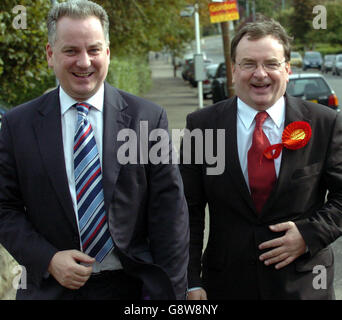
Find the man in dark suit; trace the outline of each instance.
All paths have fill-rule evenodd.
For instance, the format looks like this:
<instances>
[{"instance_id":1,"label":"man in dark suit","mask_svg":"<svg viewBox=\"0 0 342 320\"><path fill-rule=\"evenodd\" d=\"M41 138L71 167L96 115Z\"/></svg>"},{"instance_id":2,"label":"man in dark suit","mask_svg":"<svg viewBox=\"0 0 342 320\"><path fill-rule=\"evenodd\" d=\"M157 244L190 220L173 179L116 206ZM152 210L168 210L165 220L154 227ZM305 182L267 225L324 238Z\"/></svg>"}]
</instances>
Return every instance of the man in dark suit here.
<instances>
[{"instance_id":1,"label":"man in dark suit","mask_svg":"<svg viewBox=\"0 0 342 320\"><path fill-rule=\"evenodd\" d=\"M188 115L187 126L188 130L201 129L204 137L207 129L225 130L225 143L220 145L217 139L205 143L202 149L206 152L209 142L219 159L225 159L225 171L221 174L207 174L207 169L213 169L212 163L195 161L195 154L200 160L194 139L191 143L191 151L182 149L183 162L181 170L190 215L190 259L188 271L189 290L187 299L333 299L333 252L329 245L342 234L342 124L340 114L326 107L289 96L285 93L290 67L290 39L281 25L272 20L247 24L238 31L231 44L231 55L233 63L233 79L236 96ZM202 256L205 213L206 204L209 209L209 237L207 246ZM280 155L264 152L271 146L280 148ZM290 138L281 144L284 127ZM191 161L184 161L184 153L191 154ZM294 143L298 147L291 149L290 143ZM299 139L295 133L303 134Z\"/></svg>"},{"instance_id":2,"label":"man in dark suit","mask_svg":"<svg viewBox=\"0 0 342 320\"><path fill-rule=\"evenodd\" d=\"M180 174L176 166L166 161L152 163L146 154L156 145L155 141L140 140L149 135L153 129L168 131L167 117L164 110L150 102L114 88L105 82L109 63L108 17L102 7L90 1L70 1L58 4L50 11L48 19L49 42L46 49L49 66L53 68L60 84L57 89L11 110L3 117L0 138L0 241L14 257L27 271L27 284L17 291L17 299L140 299L145 295L152 299L184 299L187 286L188 244L188 213ZM137 148L128 150L134 153L135 162L126 163L125 153L119 151L132 145ZM126 129L141 143L134 144L131 136L124 134ZM167 141L166 149L171 155L171 145ZM76 128L82 132L75 137ZM80 163L86 167L80 169Z\"/></svg>"}]
</instances>

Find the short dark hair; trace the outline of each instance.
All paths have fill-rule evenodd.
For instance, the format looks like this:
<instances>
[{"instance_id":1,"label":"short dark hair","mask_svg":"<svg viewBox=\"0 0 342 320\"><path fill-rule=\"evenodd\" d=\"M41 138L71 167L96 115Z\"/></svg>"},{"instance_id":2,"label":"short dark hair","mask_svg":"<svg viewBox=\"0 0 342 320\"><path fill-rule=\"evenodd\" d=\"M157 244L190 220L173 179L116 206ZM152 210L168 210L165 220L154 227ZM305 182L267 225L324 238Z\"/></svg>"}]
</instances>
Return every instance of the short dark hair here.
<instances>
[{"instance_id":1,"label":"short dark hair","mask_svg":"<svg viewBox=\"0 0 342 320\"><path fill-rule=\"evenodd\" d=\"M287 34L286 30L282 27L280 23L272 19L264 19L259 21L251 22L247 23L240 28L232 40L231 45L231 59L235 64L236 53L236 49L238 44L242 38L246 35L248 38L248 40L257 40L263 38L267 36L271 36L278 40L282 43L284 50L284 55L287 62L290 61L291 46L292 38Z\"/></svg>"}]
</instances>

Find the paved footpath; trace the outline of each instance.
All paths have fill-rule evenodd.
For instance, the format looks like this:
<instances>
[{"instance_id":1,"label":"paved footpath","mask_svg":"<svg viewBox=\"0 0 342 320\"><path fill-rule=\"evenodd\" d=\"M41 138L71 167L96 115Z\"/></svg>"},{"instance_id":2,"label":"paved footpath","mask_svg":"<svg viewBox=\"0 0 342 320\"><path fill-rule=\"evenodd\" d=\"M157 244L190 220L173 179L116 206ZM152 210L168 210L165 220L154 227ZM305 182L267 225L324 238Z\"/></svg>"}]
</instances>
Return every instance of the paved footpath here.
<instances>
[{"instance_id":1,"label":"paved footpath","mask_svg":"<svg viewBox=\"0 0 342 320\"><path fill-rule=\"evenodd\" d=\"M164 108L167 112L169 123L169 129L184 129L186 122L186 115L198 109L198 103L197 88L192 87L182 79L180 70L178 71L176 79L173 76L173 72L172 65L166 61L164 57L159 58L161 59L151 61L152 76L153 84L150 92L144 95L145 98L156 103ZM336 297L337 300L342 300L342 236L332 245L335 257L335 277L334 282ZM204 100L204 107L208 106L212 104L212 100ZM206 225L206 231L208 224L208 212L207 210ZM175 140L175 145L178 149L179 145ZM207 232L205 235L205 245L207 240Z\"/></svg>"},{"instance_id":2,"label":"paved footpath","mask_svg":"<svg viewBox=\"0 0 342 320\"><path fill-rule=\"evenodd\" d=\"M171 64L166 61L164 57L159 60L153 60L151 64L153 84L150 92L144 95L145 98L156 103L161 106L166 110L168 117L170 129L184 129L186 122L186 115L198 109L198 101L197 88L191 87L189 83L184 81L181 76L181 70L178 70L176 79L173 76L173 69ZM204 106L207 106L211 104L211 100L204 100Z\"/></svg>"}]
</instances>

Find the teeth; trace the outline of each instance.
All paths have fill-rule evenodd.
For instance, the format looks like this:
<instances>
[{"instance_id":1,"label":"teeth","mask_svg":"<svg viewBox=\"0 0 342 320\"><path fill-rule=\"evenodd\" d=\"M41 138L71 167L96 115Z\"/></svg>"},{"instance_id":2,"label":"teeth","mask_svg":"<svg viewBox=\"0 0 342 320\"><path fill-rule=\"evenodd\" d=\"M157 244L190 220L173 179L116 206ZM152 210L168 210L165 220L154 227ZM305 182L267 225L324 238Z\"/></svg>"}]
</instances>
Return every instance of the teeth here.
<instances>
[{"instance_id":1,"label":"teeth","mask_svg":"<svg viewBox=\"0 0 342 320\"><path fill-rule=\"evenodd\" d=\"M76 76L81 77L87 77L92 73L74 73Z\"/></svg>"}]
</instances>

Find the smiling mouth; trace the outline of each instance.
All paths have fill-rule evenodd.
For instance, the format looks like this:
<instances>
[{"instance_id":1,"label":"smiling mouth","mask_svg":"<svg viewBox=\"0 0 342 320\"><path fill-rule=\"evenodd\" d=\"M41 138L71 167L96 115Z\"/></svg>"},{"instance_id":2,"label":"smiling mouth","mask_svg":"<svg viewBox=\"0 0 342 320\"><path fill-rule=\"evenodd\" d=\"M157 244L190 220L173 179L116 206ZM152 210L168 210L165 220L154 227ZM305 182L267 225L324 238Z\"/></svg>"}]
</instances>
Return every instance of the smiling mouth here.
<instances>
[{"instance_id":1,"label":"smiling mouth","mask_svg":"<svg viewBox=\"0 0 342 320\"><path fill-rule=\"evenodd\" d=\"M73 73L75 72L72 73L75 77L80 78L88 78L95 72L80 73Z\"/></svg>"},{"instance_id":2,"label":"smiling mouth","mask_svg":"<svg viewBox=\"0 0 342 320\"><path fill-rule=\"evenodd\" d=\"M271 84L251 84L252 87L258 89L265 89L271 86L269 85Z\"/></svg>"}]
</instances>

